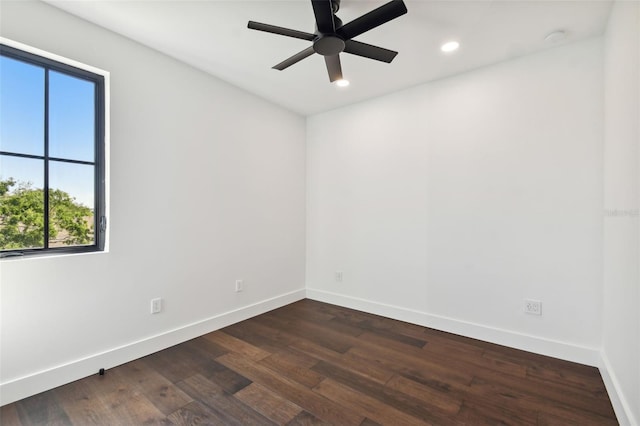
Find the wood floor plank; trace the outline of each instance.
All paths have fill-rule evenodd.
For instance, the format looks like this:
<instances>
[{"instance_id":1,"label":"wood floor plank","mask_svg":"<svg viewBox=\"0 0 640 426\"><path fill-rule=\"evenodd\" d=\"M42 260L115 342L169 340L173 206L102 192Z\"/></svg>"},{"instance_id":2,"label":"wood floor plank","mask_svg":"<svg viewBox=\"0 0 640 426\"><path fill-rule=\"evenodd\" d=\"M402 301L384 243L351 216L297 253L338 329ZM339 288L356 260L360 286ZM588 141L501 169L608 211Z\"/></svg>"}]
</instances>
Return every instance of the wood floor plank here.
<instances>
[{"instance_id":1,"label":"wood floor plank","mask_svg":"<svg viewBox=\"0 0 640 426\"><path fill-rule=\"evenodd\" d=\"M460 410L462 403L459 396L451 395L439 389L434 389L399 375L396 375L385 384L390 388L423 401L426 406L431 406L450 414L455 414Z\"/></svg>"},{"instance_id":2,"label":"wood floor plank","mask_svg":"<svg viewBox=\"0 0 640 426\"><path fill-rule=\"evenodd\" d=\"M480 396L484 400L494 400L497 404L514 409L520 409L547 413L553 418L561 418L570 423L588 424L611 425L616 424L615 420L610 417L605 417L589 411L577 408L571 405L571 401L560 402L540 395L509 387L483 379L475 378L469 388L468 398Z\"/></svg>"},{"instance_id":3,"label":"wood floor plank","mask_svg":"<svg viewBox=\"0 0 640 426\"><path fill-rule=\"evenodd\" d=\"M319 360L326 361L335 364L341 364L346 366L361 376L366 377L381 383L386 383L394 373L381 367L367 359L360 357L354 355L350 352L343 354L329 350L314 343L303 339L292 339L290 346L292 349L309 355Z\"/></svg>"},{"instance_id":4,"label":"wood floor plank","mask_svg":"<svg viewBox=\"0 0 640 426\"><path fill-rule=\"evenodd\" d=\"M388 382L393 376L394 372L379 366L362 357L358 356L351 352L344 353L346 354L341 355L339 359L322 359L336 364L340 364L354 372L379 383L384 384Z\"/></svg>"},{"instance_id":5,"label":"wood floor plank","mask_svg":"<svg viewBox=\"0 0 640 426\"><path fill-rule=\"evenodd\" d=\"M487 369L493 371L499 371L512 376L523 378L527 376L527 368L517 363L491 358L484 357L482 353L478 355L472 355L468 352L462 352L457 348L452 348L445 345L441 345L431 342L425 346L424 351L428 353L428 358L440 363L447 363L456 368L465 369L476 368Z\"/></svg>"},{"instance_id":6,"label":"wood floor plank","mask_svg":"<svg viewBox=\"0 0 640 426\"><path fill-rule=\"evenodd\" d=\"M220 366L221 368L214 371L203 372L202 375L219 386L230 394L234 394L252 383L249 379L226 367L216 362L216 366Z\"/></svg>"},{"instance_id":7,"label":"wood floor plank","mask_svg":"<svg viewBox=\"0 0 640 426\"><path fill-rule=\"evenodd\" d=\"M532 367L536 367L545 368L563 371L570 371L591 377L597 375L597 368L572 362L512 348L493 344L486 344L483 357L491 358L508 361L519 364L527 368Z\"/></svg>"},{"instance_id":8,"label":"wood floor plank","mask_svg":"<svg viewBox=\"0 0 640 426\"><path fill-rule=\"evenodd\" d=\"M215 358L229 352L229 350L206 338L206 335L187 341L180 345L181 346L201 355L207 358Z\"/></svg>"},{"instance_id":9,"label":"wood floor plank","mask_svg":"<svg viewBox=\"0 0 640 426\"><path fill-rule=\"evenodd\" d=\"M420 336L412 335L398 331L394 328L390 326L386 328L372 325L372 321L366 321L360 322L357 326L340 318L335 318L328 323L333 327L337 327L339 325L343 328L348 327L361 331L358 333L351 333L356 337L360 336L364 333L372 334L387 338L388 339L419 348L425 347L427 341L424 335Z\"/></svg>"},{"instance_id":10,"label":"wood floor plank","mask_svg":"<svg viewBox=\"0 0 640 426\"><path fill-rule=\"evenodd\" d=\"M341 321L332 315L321 310L311 309L307 306L299 304L293 304L286 307L286 309L280 310L273 316L283 320L295 322L302 320L319 325L327 326L333 330L343 334L350 335L356 337L365 331L363 328L352 324L346 321Z\"/></svg>"},{"instance_id":11,"label":"wood floor plank","mask_svg":"<svg viewBox=\"0 0 640 426\"><path fill-rule=\"evenodd\" d=\"M325 347L312 340L289 333L287 328L279 328L280 325L267 324L267 322L262 316L260 321L256 321L246 324L246 328L251 330L252 335L259 334L266 338L271 342L270 346L277 347L281 350L287 350L292 347L296 349L301 353L307 354L318 359L324 359L324 357L339 357L340 353ZM306 350L301 350L302 347Z\"/></svg>"},{"instance_id":12,"label":"wood floor plank","mask_svg":"<svg viewBox=\"0 0 640 426\"><path fill-rule=\"evenodd\" d=\"M414 355L404 353L384 347L376 347L373 345L369 345L365 348L359 347L355 347L350 350L350 353L373 362L384 368L399 374L410 376L418 376L428 380L438 381L446 385L453 384L465 385L470 383L474 376L470 372L452 368L447 364L440 364L425 358Z\"/></svg>"},{"instance_id":13,"label":"wood floor plank","mask_svg":"<svg viewBox=\"0 0 640 426\"><path fill-rule=\"evenodd\" d=\"M286 330L288 334L300 337L304 339L312 340L321 346L339 353L345 353L352 345L353 341L351 336L339 333L327 327L302 320L289 322L281 318L275 318L273 313L271 317L265 318L264 323L275 328Z\"/></svg>"},{"instance_id":14,"label":"wood floor plank","mask_svg":"<svg viewBox=\"0 0 640 426\"><path fill-rule=\"evenodd\" d=\"M194 401L189 404L177 410L166 418L177 426L209 425L216 426L226 426L225 419L218 417L216 413L210 410L198 401Z\"/></svg>"},{"instance_id":15,"label":"wood floor plank","mask_svg":"<svg viewBox=\"0 0 640 426\"><path fill-rule=\"evenodd\" d=\"M294 303L286 306L282 309L278 309L277 315L285 314L292 315L296 318L303 318L315 322L326 322L335 318L334 314L322 308L325 304L308 300L304 300L303 303Z\"/></svg>"},{"instance_id":16,"label":"wood floor plank","mask_svg":"<svg viewBox=\"0 0 640 426\"><path fill-rule=\"evenodd\" d=\"M288 423L287 422L287 426L333 426L333 424L322 420L305 411L303 411Z\"/></svg>"},{"instance_id":17,"label":"wood floor plank","mask_svg":"<svg viewBox=\"0 0 640 426\"><path fill-rule=\"evenodd\" d=\"M330 304L309 299L305 299L295 303L295 308L303 311L315 311L322 312L335 318L339 318L350 321L354 323L357 323L370 320L375 321L381 318L381 317L365 312L352 309L345 309L337 305ZM387 318L385 318L384 324L388 326L389 323Z\"/></svg>"},{"instance_id":18,"label":"wood floor plank","mask_svg":"<svg viewBox=\"0 0 640 426\"><path fill-rule=\"evenodd\" d=\"M480 358L486 350L482 348L471 344L449 340L445 337L439 337L435 338L431 337L427 337L427 343L422 349L430 353L447 355L457 359L467 360ZM497 364L502 363L508 364L509 362L505 360L497 360L488 358L486 364L492 363ZM517 364L522 372L521 376L524 376L526 372L526 367Z\"/></svg>"},{"instance_id":19,"label":"wood floor plank","mask_svg":"<svg viewBox=\"0 0 640 426\"><path fill-rule=\"evenodd\" d=\"M298 305L307 310L312 309L316 309L334 317L331 322L338 321L345 324L349 324L364 331L373 331L381 333L388 332L392 332L421 340L425 340L425 328L414 324L382 317L364 312L350 309L346 310L340 306L309 300L298 301Z\"/></svg>"},{"instance_id":20,"label":"wood floor plank","mask_svg":"<svg viewBox=\"0 0 640 426\"><path fill-rule=\"evenodd\" d=\"M370 345L376 346L381 346L398 351L413 354L417 356L424 356L423 345L427 343L423 341L417 341L423 344L414 345L410 344L400 339L395 339L389 336L393 333L379 333L367 331L357 338L357 344L362 347L367 347Z\"/></svg>"},{"instance_id":21,"label":"wood floor plank","mask_svg":"<svg viewBox=\"0 0 640 426\"><path fill-rule=\"evenodd\" d=\"M617 425L619 424L611 419L607 419L599 418L601 419L587 418L589 419L582 418L578 419L556 415L546 412L540 412L538 415L538 419L537 426L596 426Z\"/></svg>"},{"instance_id":22,"label":"wood floor plank","mask_svg":"<svg viewBox=\"0 0 640 426\"><path fill-rule=\"evenodd\" d=\"M100 397L106 405L111 413L118 418L120 424L129 424L133 425L150 424L166 425L171 423L163 413L159 410L143 395L129 387L124 387Z\"/></svg>"},{"instance_id":23,"label":"wood floor plank","mask_svg":"<svg viewBox=\"0 0 640 426\"><path fill-rule=\"evenodd\" d=\"M475 366L503 372L512 375L519 377L525 377L527 374L527 369L523 366L505 361L499 361L486 358L479 356L471 356L467 353L459 354L456 350L441 351L437 351L426 349L429 345L434 345L437 343L429 343L424 348L420 348L397 341L389 339L385 336L369 333L364 333L359 339L360 342L370 344L374 347L385 347L391 349L421 358L427 359L440 365L447 365L451 370L464 371L470 370Z\"/></svg>"},{"instance_id":24,"label":"wood floor plank","mask_svg":"<svg viewBox=\"0 0 640 426\"><path fill-rule=\"evenodd\" d=\"M218 358L221 363L249 378L254 382L269 388L281 396L289 400L320 419L333 424L357 425L363 420L364 416L355 415L345 407L334 403L326 398L315 393L304 386L290 379L281 376L269 369L253 362L240 354L229 353Z\"/></svg>"},{"instance_id":25,"label":"wood floor plank","mask_svg":"<svg viewBox=\"0 0 640 426\"><path fill-rule=\"evenodd\" d=\"M235 425L239 426L248 425L271 425L275 424L252 408L248 406L238 399L228 393L223 389L203 376L198 374L177 383L182 390L207 407L209 412L215 413L216 417L224 420L226 425Z\"/></svg>"},{"instance_id":26,"label":"wood floor plank","mask_svg":"<svg viewBox=\"0 0 640 426\"><path fill-rule=\"evenodd\" d=\"M118 418L112 414L108 407L87 381L77 381L58 388L53 391L72 424L85 425L98 425L115 424L118 422Z\"/></svg>"},{"instance_id":27,"label":"wood floor plank","mask_svg":"<svg viewBox=\"0 0 640 426\"><path fill-rule=\"evenodd\" d=\"M303 385L309 388L316 386L325 377L310 369L314 365L319 361L301 353L288 351L290 352L277 352L259 361L259 363L282 375L294 380ZM308 358L311 362L304 360L304 358Z\"/></svg>"},{"instance_id":28,"label":"wood floor plank","mask_svg":"<svg viewBox=\"0 0 640 426\"><path fill-rule=\"evenodd\" d=\"M299 414L303 411L302 408L273 392L261 385L254 383L236 393L235 397L239 399L249 406L253 407L257 411L278 425L284 425L290 422Z\"/></svg>"},{"instance_id":29,"label":"wood floor plank","mask_svg":"<svg viewBox=\"0 0 640 426\"><path fill-rule=\"evenodd\" d=\"M173 383L178 382L186 378L205 371L216 368L215 357L211 354L207 354L198 349L188 345L180 344L142 358L142 360Z\"/></svg>"},{"instance_id":30,"label":"wood floor plank","mask_svg":"<svg viewBox=\"0 0 640 426\"><path fill-rule=\"evenodd\" d=\"M359 311L344 311L341 307L333 305L328 305L324 304L326 309L333 313L334 318L329 322L334 323L350 324L349 325L364 331L385 332L393 332L422 340L424 340L424 332L423 328L399 321L391 320L387 318L382 319L374 315Z\"/></svg>"},{"instance_id":31,"label":"wood floor plank","mask_svg":"<svg viewBox=\"0 0 640 426\"><path fill-rule=\"evenodd\" d=\"M229 351L241 354L255 361L260 360L270 355L270 353L258 347L236 338L222 331L217 331L203 336L207 339L229 350Z\"/></svg>"},{"instance_id":32,"label":"wood floor plank","mask_svg":"<svg viewBox=\"0 0 640 426\"><path fill-rule=\"evenodd\" d=\"M57 399L53 390L42 393L21 401L17 405L17 410L20 420L23 425L66 425L71 424L71 421Z\"/></svg>"},{"instance_id":33,"label":"wood floor plank","mask_svg":"<svg viewBox=\"0 0 640 426\"><path fill-rule=\"evenodd\" d=\"M405 393L394 388L377 383L362 377L338 366L324 362L320 362L312 369L319 372L333 381L347 387L380 403L407 414L426 423L431 423L443 426L455 423L451 419L451 411L447 412L434 403L428 402L415 397L414 395ZM372 420L380 421L375 417L370 417ZM455 408L459 409L460 405L459 402Z\"/></svg>"},{"instance_id":34,"label":"wood floor plank","mask_svg":"<svg viewBox=\"0 0 640 426\"><path fill-rule=\"evenodd\" d=\"M19 417L16 404L10 404L0 407L0 425L7 426L21 426L23 425Z\"/></svg>"},{"instance_id":35,"label":"wood floor plank","mask_svg":"<svg viewBox=\"0 0 640 426\"><path fill-rule=\"evenodd\" d=\"M306 338L291 334L284 330L265 324L261 317L261 321L245 322L244 328L251 330L250 335L251 342L255 340L253 336L258 335L262 336L263 342L267 339L267 346L280 348L278 352L287 351L303 354L318 360L322 360L334 363L345 363L352 369L364 376L383 383L390 379L393 374L393 372L380 368L376 365L362 358L356 357L349 353L343 354L327 348L312 340Z\"/></svg>"},{"instance_id":36,"label":"wood floor plank","mask_svg":"<svg viewBox=\"0 0 640 426\"><path fill-rule=\"evenodd\" d=\"M250 380L242 376L213 359L208 359L205 363L197 362L198 370L187 370L192 374L179 378L176 382L180 381L195 374L199 374L211 381L215 383L229 393L233 394L245 387L251 384ZM189 354L183 355L189 360ZM146 358L141 360L146 363ZM228 353L226 350L222 353Z\"/></svg>"},{"instance_id":37,"label":"wood floor plank","mask_svg":"<svg viewBox=\"0 0 640 426\"><path fill-rule=\"evenodd\" d=\"M502 425L525 426L533 426L537 424L537 413L523 410L513 410L487 400L481 401L475 400L465 400L457 417L462 422L471 425Z\"/></svg>"},{"instance_id":38,"label":"wood floor plank","mask_svg":"<svg viewBox=\"0 0 640 426\"><path fill-rule=\"evenodd\" d=\"M610 417L614 414L609 398L602 395L594 395L584 392L576 390L570 386L556 383L549 383L536 378L528 378L524 380L496 371L478 369L475 373L477 379L481 379L487 382L497 384L518 392L543 398L562 401L566 404L580 410L605 417Z\"/></svg>"},{"instance_id":39,"label":"wood floor plank","mask_svg":"<svg viewBox=\"0 0 640 426\"><path fill-rule=\"evenodd\" d=\"M546 368L538 366L532 366L527 369L527 377L535 377L546 382L555 383L563 385L567 385L594 394L601 394L606 391L603 381L599 377L592 374L586 375L564 369Z\"/></svg>"},{"instance_id":40,"label":"wood floor plank","mask_svg":"<svg viewBox=\"0 0 640 426\"><path fill-rule=\"evenodd\" d=\"M359 425L362 426L381 426L380 424L368 418L364 418L366 419Z\"/></svg>"},{"instance_id":41,"label":"wood floor plank","mask_svg":"<svg viewBox=\"0 0 640 426\"><path fill-rule=\"evenodd\" d=\"M314 391L338 403L348 405L355 412L365 418L369 418L381 424L394 425L398 424L410 426L413 425L428 425L430 424L384 403L372 397L354 390L333 380L328 378L315 387Z\"/></svg>"},{"instance_id":42,"label":"wood floor plank","mask_svg":"<svg viewBox=\"0 0 640 426\"><path fill-rule=\"evenodd\" d=\"M193 398L186 394L165 377L158 372L148 367L142 360L137 360L123 365L115 371L109 372L110 376L117 374L126 375L126 379L134 384L134 389L142 394L157 408L166 415L170 414L193 401Z\"/></svg>"},{"instance_id":43,"label":"wood floor plank","mask_svg":"<svg viewBox=\"0 0 640 426\"><path fill-rule=\"evenodd\" d=\"M433 424L438 426L483 425L553 425L608 426L617 424L611 403L597 368L539 355L312 300L302 300L112 369L102 376L96 374L53 390L1 407L1 425L88 425L95 424L132 425L146 424L267 425L357 425L366 426L418 424Z\"/></svg>"},{"instance_id":44,"label":"wood floor plank","mask_svg":"<svg viewBox=\"0 0 640 426\"><path fill-rule=\"evenodd\" d=\"M256 323L252 321L243 321L243 322L227 327L223 330L228 334L234 337L249 343L268 352L273 353L286 348L286 344L273 336L273 334L277 334L277 330L269 328L267 333L256 329Z\"/></svg>"}]
</instances>

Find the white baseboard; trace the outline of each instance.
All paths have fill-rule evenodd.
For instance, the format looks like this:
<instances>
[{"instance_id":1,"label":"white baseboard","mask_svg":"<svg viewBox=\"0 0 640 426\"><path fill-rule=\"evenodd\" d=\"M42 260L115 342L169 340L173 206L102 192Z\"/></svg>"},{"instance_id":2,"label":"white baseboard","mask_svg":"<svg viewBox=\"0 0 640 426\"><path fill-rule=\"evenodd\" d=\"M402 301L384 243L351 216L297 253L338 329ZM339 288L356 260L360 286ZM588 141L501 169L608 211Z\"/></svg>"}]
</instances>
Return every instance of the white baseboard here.
<instances>
[{"instance_id":1,"label":"white baseboard","mask_svg":"<svg viewBox=\"0 0 640 426\"><path fill-rule=\"evenodd\" d=\"M134 360L194 338L286 305L305 298L305 290L302 289L284 294L247 306L227 312L153 336L80 359L49 369L0 384L0 406L22 399L97 373L100 368L108 369Z\"/></svg>"},{"instance_id":2,"label":"white baseboard","mask_svg":"<svg viewBox=\"0 0 640 426\"><path fill-rule=\"evenodd\" d=\"M552 357L596 367L600 362L599 350L595 348L580 346L492 327L480 324L468 322L405 308L319 290L307 288L306 292L307 298L333 304L419 325L497 344Z\"/></svg>"},{"instance_id":3,"label":"white baseboard","mask_svg":"<svg viewBox=\"0 0 640 426\"><path fill-rule=\"evenodd\" d=\"M635 419L630 405L621 389L614 371L605 353L601 351L600 356L600 360L599 369L612 404L618 421L621 426L639 426L638 419Z\"/></svg>"}]
</instances>

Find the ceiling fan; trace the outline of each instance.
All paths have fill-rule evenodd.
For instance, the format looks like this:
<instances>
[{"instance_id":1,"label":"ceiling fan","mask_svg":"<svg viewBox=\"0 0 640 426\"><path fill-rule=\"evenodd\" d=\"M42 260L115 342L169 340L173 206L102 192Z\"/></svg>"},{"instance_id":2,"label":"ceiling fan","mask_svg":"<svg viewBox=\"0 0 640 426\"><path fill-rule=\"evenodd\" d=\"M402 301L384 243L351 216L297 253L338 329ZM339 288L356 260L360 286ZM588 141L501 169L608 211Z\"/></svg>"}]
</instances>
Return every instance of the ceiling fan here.
<instances>
[{"instance_id":1,"label":"ceiling fan","mask_svg":"<svg viewBox=\"0 0 640 426\"><path fill-rule=\"evenodd\" d=\"M398 52L353 40L353 38L396 18L408 12L403 0L393 0L343 25L341 20L335 15L338 11L340 6L340 0L311 0L316 22L316 29L315 33L310 33L252 21L248 21L248 28L305 40L312 41L312 45L278 64L272 68L279 70L283 70L315 53L324 56L330 82L342 80L342 72L339 54L343 52L388 63L394 59Z\"/></svg>"}]
</instances>

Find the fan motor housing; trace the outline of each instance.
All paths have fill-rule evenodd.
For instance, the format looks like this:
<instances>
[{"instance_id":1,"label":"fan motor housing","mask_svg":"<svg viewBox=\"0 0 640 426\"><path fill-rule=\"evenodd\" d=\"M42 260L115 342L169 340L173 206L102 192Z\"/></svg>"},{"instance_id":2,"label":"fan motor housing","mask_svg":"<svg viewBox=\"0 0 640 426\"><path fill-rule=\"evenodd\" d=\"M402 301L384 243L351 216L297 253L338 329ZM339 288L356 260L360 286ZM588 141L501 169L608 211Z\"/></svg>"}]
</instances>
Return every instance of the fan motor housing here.
<instances>
[{"instance_id":1,"label":"fan motor housing","mask_svg":"<svg viewBox=\"0 0 640 426\"><path fill-rule=\"evenodd\" d=\"M345 46L345 41L337 35L331 34L321 35L314 41L313 46L314 51L319 54L325 56L332 56L338 54L344 50Z\"/></svg>"}]
</instances>

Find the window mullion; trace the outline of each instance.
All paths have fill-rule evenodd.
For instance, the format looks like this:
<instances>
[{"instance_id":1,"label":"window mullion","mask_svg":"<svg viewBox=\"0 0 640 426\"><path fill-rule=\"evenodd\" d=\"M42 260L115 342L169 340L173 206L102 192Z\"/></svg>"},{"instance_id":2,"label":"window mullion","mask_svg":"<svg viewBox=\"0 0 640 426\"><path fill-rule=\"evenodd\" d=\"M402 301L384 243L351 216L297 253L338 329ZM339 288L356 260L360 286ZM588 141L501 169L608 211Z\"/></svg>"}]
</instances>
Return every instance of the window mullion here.
<instances>
[{"instance_id":1,"label":"window mullion","mask_svg":"<svg viewBox=\"0 0 640 426\"><path fill-rule=\"evenodd\" d=\"M43 190L44 202L44 248L49 249L49 74L50 70L45 67L44 102L44 179L44 186Z\"/></svg>"}]
</instances>

